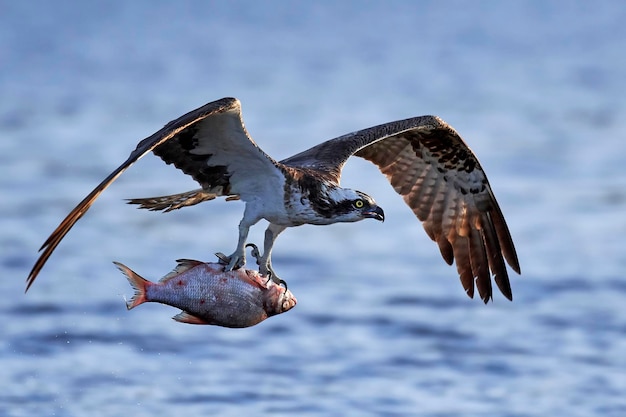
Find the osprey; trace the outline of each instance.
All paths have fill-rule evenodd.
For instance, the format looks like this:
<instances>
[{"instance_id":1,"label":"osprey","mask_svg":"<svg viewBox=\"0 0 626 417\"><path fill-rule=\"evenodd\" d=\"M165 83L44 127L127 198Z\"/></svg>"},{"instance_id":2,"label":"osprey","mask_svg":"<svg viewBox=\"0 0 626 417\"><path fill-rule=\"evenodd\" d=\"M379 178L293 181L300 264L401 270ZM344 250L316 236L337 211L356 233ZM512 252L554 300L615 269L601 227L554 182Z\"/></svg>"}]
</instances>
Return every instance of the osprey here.
<instances>
[{"instance_id":1,"label":"osprey","mask_svg":"<svg viewBox=\"0 0 626 417\"><path fill-rule=\"evenodd\" d=\"M261 150L249 135L242 120L240 102L234 98L225 98L207 104L172 121L157 132L141 141L127 159L78 204L59 225L42 246L43 251L27 278L27 291L61 240L107 187L133 163L150 151L190 176L201 185L201 189L173 195L128 200L142 209L170 211L220 197L245 201L245 210L240 224L237 247L230 256L218 255L226 265L224 270L232 270L244 266L246 241L250 227L262 219L268 220L262 254L253 249L261 273L281 282L273 271L271 261L272 248L277 236L287 228L305 224L327 225L339 222L354 222L369 218L384 221L384 212L368 194L339 186L342 167L351 155L366 159L376 165L422 223L427 235L436 242L445 261L450 265L455 261L462 285L469 296L473 298L475 282L480 296L485 303L492 297L491 274L503 295L512 301L511 288L504 260L519 274L520 268L512 238L485 174L476 157L453 128L436 116L421 116L388 123L351 133L329 140L282 161L276 161Z\"/></svg>"}]
</instances>

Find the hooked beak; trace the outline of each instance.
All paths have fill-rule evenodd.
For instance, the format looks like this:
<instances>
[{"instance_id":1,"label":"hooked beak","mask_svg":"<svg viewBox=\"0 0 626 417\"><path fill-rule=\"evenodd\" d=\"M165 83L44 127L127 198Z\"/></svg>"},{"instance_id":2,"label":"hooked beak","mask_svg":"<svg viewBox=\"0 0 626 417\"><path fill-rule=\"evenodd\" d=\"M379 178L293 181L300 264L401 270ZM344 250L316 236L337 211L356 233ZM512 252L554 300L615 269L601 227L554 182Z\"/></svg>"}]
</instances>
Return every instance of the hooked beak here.
<instances>
[{"instance_id":1,"label":"hooked beak","mask_svg":"<svg viewBox=\"0 0 626 417\"><path fill-rule=\"evenodd\" d=\"M363 217L366 218L371 218L384 222L384 213L383 209L378 206L375 206L371 208L370 209L363 212Z\"/></svg>"}]
</instances>

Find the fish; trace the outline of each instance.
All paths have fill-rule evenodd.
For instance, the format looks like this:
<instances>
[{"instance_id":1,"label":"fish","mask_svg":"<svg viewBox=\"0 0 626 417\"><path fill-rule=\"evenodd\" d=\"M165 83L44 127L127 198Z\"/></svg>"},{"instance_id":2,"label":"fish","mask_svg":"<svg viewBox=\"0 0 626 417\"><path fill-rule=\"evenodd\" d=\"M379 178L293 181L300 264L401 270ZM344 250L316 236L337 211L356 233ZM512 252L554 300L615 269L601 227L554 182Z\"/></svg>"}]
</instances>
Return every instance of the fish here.
<instances>
[{"instance_id":1,"label":"fish","mask_svg":"<svg viewBox=\"0 0 626 417\"><path fill-rule=\"evenodd\" d=\"M231 271L224 271L224 264L185 259L179 259L174 270L156 282L148 281L120 262L113 262L126 277L135 292L131 299L126 302L127 310L132 309L146 302L155 302L181 308L182 312L171 318L179 322L203 325L213 325L232 328L241 328L253 326L272 316L283 313L293 308L297 302L291 291L262 275L258 271L242 268Z\"/></svg>"}]
</instances>

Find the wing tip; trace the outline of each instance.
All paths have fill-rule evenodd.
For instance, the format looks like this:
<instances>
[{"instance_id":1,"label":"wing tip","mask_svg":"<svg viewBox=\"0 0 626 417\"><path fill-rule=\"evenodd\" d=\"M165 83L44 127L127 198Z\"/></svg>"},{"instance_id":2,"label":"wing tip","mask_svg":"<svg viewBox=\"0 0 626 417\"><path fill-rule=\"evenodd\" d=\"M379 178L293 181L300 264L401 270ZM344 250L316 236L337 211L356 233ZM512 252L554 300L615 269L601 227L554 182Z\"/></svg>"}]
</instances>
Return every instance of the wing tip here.
<instances>
[{"instance_id":1,"label":"wing tip","mask_svg":"<svg viewBox=\"0 0 626 417\"><path fill-rule=\"evenodd\" d=\"M36 262L26 279L26 287L24 293L27 293L33 284L49 256L49 253L43 253L40 257Z\"/></svg>"}]
</instances>

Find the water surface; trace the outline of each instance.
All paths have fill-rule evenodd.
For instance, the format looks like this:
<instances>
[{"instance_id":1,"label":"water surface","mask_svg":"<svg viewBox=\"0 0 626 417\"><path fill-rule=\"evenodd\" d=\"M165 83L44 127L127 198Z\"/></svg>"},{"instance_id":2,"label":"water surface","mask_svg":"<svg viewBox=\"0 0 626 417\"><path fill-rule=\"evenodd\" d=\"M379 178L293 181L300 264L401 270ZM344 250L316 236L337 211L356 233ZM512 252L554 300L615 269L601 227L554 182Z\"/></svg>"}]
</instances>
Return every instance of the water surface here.
<instances>
[{"instance_id":1,"label":"water surface","mask_svg":"<svg viewBox=\"0 0 626 417\"><path fill-rule=\"evenodd\" d=\"M341 2L335 5L304 2L51 2L31 1L0 4L0 263L2 300L0 327L0 416L170 416L174 415L431 416L622 416L626 414L626 173L626 58L626 8L619 0L598 3L528 2ZM263 150L280 159L332 137L387 121L435 113L456 127L480 158L504 212L517 247L523 276L512 276L513 304L497 293L489 306L465 296L453 267L447 267L413 215L373 166L358 160L347 164L343 184L371 193L386 210L386 221L324 227L305 226L286 231L276 243L274 265L300 301L295 309L252 328L238 330L180 324L169 319L178 311L155 303L127 312L122 298L133 292L111 261L121 261L151 280L168 272L179 257L213 260L213 251L232 252L243 205L216 201L168 214L148 213L123 204L122 199L186 191L197 184L151 155L140 161L110 187L63 241L28 294L23 295L24 281L42 242L72 207L127 156L137 142L182 113L225 95L241 99L246 126ZM263 224L251 233L252 242L261 242Z\"/></svg>"}]
</instances>

